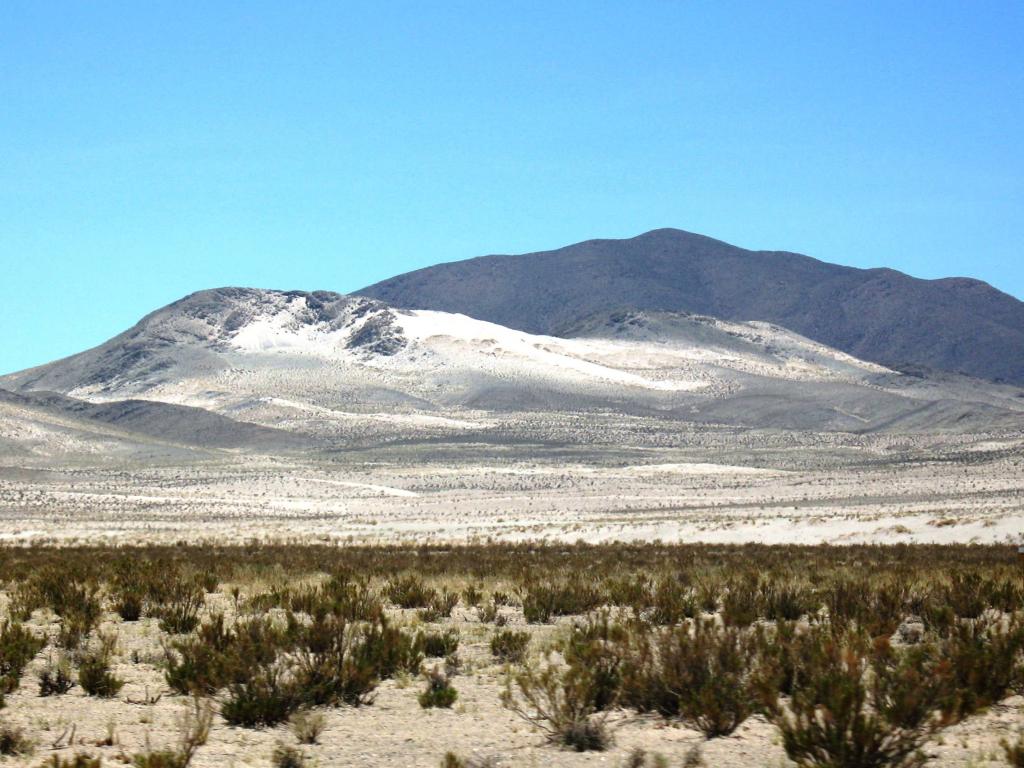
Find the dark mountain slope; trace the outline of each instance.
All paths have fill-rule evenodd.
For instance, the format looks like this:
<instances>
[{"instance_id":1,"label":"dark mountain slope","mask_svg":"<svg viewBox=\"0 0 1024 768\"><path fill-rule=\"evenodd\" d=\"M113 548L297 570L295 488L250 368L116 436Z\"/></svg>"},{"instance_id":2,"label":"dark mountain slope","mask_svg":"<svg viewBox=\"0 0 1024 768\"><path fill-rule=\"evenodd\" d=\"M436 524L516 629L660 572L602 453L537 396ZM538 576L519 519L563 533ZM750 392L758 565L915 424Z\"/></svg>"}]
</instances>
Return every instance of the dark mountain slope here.
<instances>
[{"instance_id":1,"label":"dark mountain slope","mask_svg":"<svg viewBox=\"0 0 1024 768\"><path fill-rule=\"evenodd\" d=\"M772 322L862 359L893 367L922 366L1024 385L1024 303L982 282L961 277L926 282L889 269L863 270L826 263L789 252L748 251L707 237L664 228L628 240L592 240L552 251L515 256L490 256L429 267L370 286L357 293L403 308L457 312L533 333L563 335L593 314L612 309L642 309L692 312L732 320L760 320Z\"/></svg>"},{"instance_id":2,"label":"dark mountain slope","mask_svg":"<svg viewBox=\"0 0 1024 768\"><path fill-rule=\"evenodd\" d=\"M92 422L115 428L136 436L203 448L273 450L308 448L310 441L291 433L255 424L238 421L200 408L143 400L121 400L98 403L93 403L50 392L15 393L0 389L0 402L36 409L55 415L61 415L83 422Z\"/></svg>"}]
</instances>

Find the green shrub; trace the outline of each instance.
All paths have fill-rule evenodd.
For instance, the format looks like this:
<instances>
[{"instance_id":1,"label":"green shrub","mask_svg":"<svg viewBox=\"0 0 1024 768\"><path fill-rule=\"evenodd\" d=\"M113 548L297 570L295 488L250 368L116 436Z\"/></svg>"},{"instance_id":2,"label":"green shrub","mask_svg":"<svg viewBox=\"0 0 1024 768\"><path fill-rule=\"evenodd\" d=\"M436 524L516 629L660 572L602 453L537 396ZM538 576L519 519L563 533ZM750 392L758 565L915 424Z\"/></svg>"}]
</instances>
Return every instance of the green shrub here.
<instances>
[{"instance_id":1,"label":"green shrub","mask_svg":"<svg viewBox=\"0 0 1024 768\"><path fill-rule=\"evenodd\" d=\"M586 694L593 709L599 712L611 708L619 698L622 685L622 669L628 642L628 632L624 627L612 621L608 612L602 612L583 623L574 625L570 634L563 647L563 653L566 663L572 667L586 670L586 674L580 678L586 682L587 690Z\"/></svg>"},{"instance_id":2,"label":"green shrub","mask_svg":"<svg viewBox=\"0 0 1024 768\"><path fill-rule=\"evenodd\" d=\"M591 584L579 579L575 579L562 582L553 582L549 583L533 582L525 587L522 604L524 615L528 623L547 623L555 616L581 615L599 607L604 601L603 595Z\"/></svg>"},{"instance_id":3,"label":"green shrub","mask_svg":"<svg viewBox=\"0 0 1024 768\"><path fill-rule=\"evenodd\" d=\"M460 636L457 630L448 630L444 632L432 633L423 634L423 647L424 655L428 657L446 657L456 652L459 646L460 640Z\"/></svg>"},{"instance_id":4,"label":"green shrub","mask_svg":"<svg viewBox=\"0 0 1024 768\"><path fill-rule=\"evenodd\" d=\"M139 620L143 614L150 596L159 590L157 586L161 578L150 561L133 558L124 558L116 561L112 566L109 589L112 608L125 621L131 622Z\"/></svg>"},{"instance_id":5,"label":"green shrub","mask_svg":"<svg viewBox=\"0 0 1024 768\"><path fill-rule=\"evenodd\" d=\"M739 627L747 627L757 620L760 607L758 579L750 573L742 577L737 577L730 582L722 600L722 608L721 613L723 621L728 625Z\"/></svg>"},{"instance_id":6,"label":"green shrub","mask_svg":"<svg viewBox=\"0 0 1024 768\"><path fill-rule=\"evenodd\" d=\"M810 589L792 579L775 579L762 577L759 581L758 590L758 612L761 617L770 621L795 621L816 609L813 593Z\"/></svg>"},{"instance_id":7,"label":"green shrub","mask_svg":"<svg viewBox=\"0 0 1024 768\"><path fill-rule=\"evenodd\" d=\"M77 648L82 641L97 625L102 612L102 607L99 597L99 587L94 578L85 567L47 565L34 571L31 577L19 583L14 590L12 596L11 613L27 620L35 609L48 608L61 618L61 626L58 636L58 644L69 649Z\"/></svg>"},{"instance_id":8,"label":"green shrub","mask_svg":"<svg viewBox=\"0 0 1024 768\"><path fill-rule=\"evenodd\" d=\"M221 705L221 715L228 724L254 728L278 725L286 720L303 705L303 692L293 683L286 680L283 667L275 663L254 665L246 670L245 676L229 683L225 698Z\"/></svg>"},{"instance_id":9,"label":"green shrub","mask_svg":"<svg viewBox=\"0 0 1024 768\"><path fill-rule=\"evenodd\" d=\"M110 670L110 663L109 656L105 651L87 653L80 661L78 675L78 683L88 695L104 698L111 698L117 695L123 686L124 681L116 677Z\"/></svg>"},{"instance_id":10,"label":"green shrub","mask_svg":"<svg viewBox=\"0 0 1024 768\"><path fill-rule=\"evenodd\" d=\"M5 694L16 690L26 667L45 645L45 640L38 638L21 624L5 621L0 627L0 706Z\"/></svg>"},{"instance_id":11,"label":"green shrub","mask_svg":"<svg viewBox=\"0 0 1024 768\"><path fill-rule=\"evenodd\" d=\"M470 607L475 607L479 605L483 598L482 585L473 584L471 583L462 591L462 598L466 605Z\"/></svg>"},{"instance_id":12,"label":"green shrub","mask_svg":"<svg viewBox=\"0 0 1024 768\"><path fill-rule=\"evenodd\" d=\"M161 631L170 634L184 634L192 632L199 624L199 612L204 604L205 596L202 585L179 579L173 581L161 595L161 602L152 608L153 615L158 618Z\"/></svg>"},{"instance_id":13,"label":"green shrub","mask_svg":"<svg viewBox=\"0 0 1024 768\"><path fill-rule=\"evenodd\" d=\"M39 695L43 697L66 694L75 684L72 678L70 665L66 658L62 657L55 662L50 660L47 665L39 674Z\"/></svg>"},{"instance_id":14,"label":"green shrub","mask_svg":"<svg viewBox=\"0 0 1024 768\"><path fill-rule=\"evenodd\" d=\"M457 691L451 684L446 674L439 668L435 668L432 672L428 673L426 689L417 697L421 707L426 708L450 708L457 698Z\"/></svg>"},{"instance_id":15,"label":"green shrub","mask_svg":"<svg viewBox=\"0 0 1024 768\"><path fill-rule=\"evenodd\" d=\"M211 695L228 684L233 666L232 661L224 653L198 639L192 638L188 640L174 643L171 648L165 648L165 679L169 687L177 693L184 695Z\"/></svg>"},{"instance_id":16,"label":"green shrub","mask_svg":"<svg viewBox=\"0 0 1024 768\"><path fill-rule=\"evenodd\" d=\"M530 634L524 631L500 630L491 638L490 649L493 656L503 663L521 663L525 657L526 651L530 641Z\"/></svg>"},{"instance_id":17,"label":"green shrub","mask_svg":"<svg viewBox=\"0 0 1024 768\"><path fill-rule=\"evenodd\" d=\"M440 594L435 593L427 607L420 611L420 617L423 621L433 623L449 617L454 609L458 602L458 595L445 589Z\"/></svg>"},{"instance_id":18,"label":"green shrub","mask_svg":"<svg viewBox=\"0 0 1024 768\"><path fill-rule=\"evenodd\" d=\"M817 633L824 630L819 624L813 631L799 628L796 622L779 621L771 628L759 627L755 635L758 662L755 674L759 700L770 703L774 702L779 694L791 696L800 676L804 675L810 664L810 656L815 653L818 640Z\"/></svg>"},{"instance_id":19,"label":"green shrub","mask_svg":"<svg viewBox=\"0 0 1024 768\"><path fill-rule=\"evenodd\" d=\"M942 591L942 602L950 607L956 617L967 619L978 619L990 604L988 597L991 593L993 585L978 572L973 570L958 570L951 572L948 576L948 582Z\"/></svg>"},{"instance_id":20,"label":"green shrub","mask_svg":"<svg viewBox=\"0 0 1024 768\"><path fill-rule=\"evenodd\" d=\"M323 585L284 596L277 602L293 611L311 615L324 614L331 614L350 622L359 621L378 621L383 615L383 607L378 596L371 590L367 581L342 572L335 574Z\"/></svg>"},{"instance_id":21,"label":"green shrub","mask_svg":"<svg viewBox=\"0 0 1024 768\"><path fill-rule=\"evenodd\" d=\"M481 623L494 623L498 617L498 606L494 601L481 605L478 609L478 616Z\"/></svg>"},{"instance_id":22,"label":"green shrub","mask_svg":"<svg viewBox=\"0 0 1024 768\"><path fill-rule=\"evenodd\" d=\"M294 651L294 664L296 687L303 704L311 706L337 706L341 704L356 706L367 703L378 682L378 671L372 660L373 654L366 651L366 642L373 642L354 625L348 624L344 619L333 617L316 618L311 625L302 630Z\"/></svg>"},{"instance_id":23,"label":"green shrub","mask_svg":"<svg viewBox=\"0 0 1024 768\"><path fill-rule=\"evenodd\" d=\"M424 658L423 637L421 633L409 634L391 625L385 620L364 626L361 642L354 653L358 663L367 665L381 679L391 679L401 672L417 675Z\"/></svg>"},{"instance_id":24,"label":"green shrub","mask_svg":"<svg viewBox=\"0 0 1024 768\"><path fill-rule=\"evenodd\" d=\"M690 589L679 580L678 575L658 580L651 596L649 610L645 611L646 617L652 624L667 626L674 625L686 619L695 617L700 611L696 598ZM637 606L637 613L644 613L643 606Z\"/></svg>"},{"instance_id":25,"label":"green shrub","mask_svg":"<svg viewBox=\"0 0 1024 768\"><path fill-rule=\"evenodd\" d=\"M389 583L385 589L385 594L391 602L402 608L408 609L415 608L427 608L438 596L436 590L426 586L420 577L414 574L408 574Z\"/></svg>"},{"instance_id":26,"label":"green shrub","mask_svg":"<svg viewBox=\"0 0 1024 768\"><path fill-rule=\"evenodd\" d=\"M200 626L196 636L177 640L165 647L165 678L171 689L181 694L210 695L223 688L234 679L244 680L248 669L261 664L271 664L276 660L281 649L291 644L285 633L266 619L255 619L241 622L230 628L226 627L223 614L213 614L208 621Z\"/></svg>"},{"instance_id":27,"label":"green shrub","mask_svg":"<svg viewBox=\"0 0 1024 768\"><path fill-rule=\"evenodd\" d=\"M873 580L864 574L854 577L842 574L821 590L830 622L839 630L857 628L866 632L872 637L890 637L906 616L912 596L906 579L895 577Z\"/></svg>"}]
</instances>

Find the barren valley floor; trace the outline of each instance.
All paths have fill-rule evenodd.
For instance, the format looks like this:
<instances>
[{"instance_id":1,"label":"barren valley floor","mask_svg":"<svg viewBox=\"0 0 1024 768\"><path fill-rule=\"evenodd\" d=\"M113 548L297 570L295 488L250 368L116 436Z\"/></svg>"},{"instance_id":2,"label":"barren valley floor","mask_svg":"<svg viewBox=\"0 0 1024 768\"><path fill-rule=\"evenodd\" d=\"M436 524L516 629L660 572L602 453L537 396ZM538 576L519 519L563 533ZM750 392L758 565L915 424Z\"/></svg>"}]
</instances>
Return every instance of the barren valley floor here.
<instances>
[{"instance_id":1,"label":"barren valley floor","mask_svg":"<svg viewBox=\"0 0 1024 768\"><path fill-rule=\"evenodd\" d=\"M166 457L148 462L115 454L53 459L8 457L0 465L0 539L11 542L70 541L147 542L297 539L362 542L502 540L740 542L794 543L907 542L986 543L1016 540L1024 530L1024 437L1017 435L853 435L771 432L726 433L707 430L655 436L621 447L524 438L504 444L470 441L402 442L324 454L264 456L222 451L180 462Z\"/></svg>"}]
</instances>

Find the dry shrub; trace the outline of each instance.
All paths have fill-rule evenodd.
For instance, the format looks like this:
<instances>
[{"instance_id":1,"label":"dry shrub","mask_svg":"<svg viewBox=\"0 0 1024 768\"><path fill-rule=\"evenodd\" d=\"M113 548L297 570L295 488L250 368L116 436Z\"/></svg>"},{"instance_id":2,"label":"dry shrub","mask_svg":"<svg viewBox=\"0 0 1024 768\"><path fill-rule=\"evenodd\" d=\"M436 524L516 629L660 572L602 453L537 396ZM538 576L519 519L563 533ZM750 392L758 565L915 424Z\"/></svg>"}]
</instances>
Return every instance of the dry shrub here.
<instances>
[{"instance_id":1,"label":"dry shrub","mask_svg":"<svg viewBox=\"0 0 1024 768\"><path fill-rule=\"evenodd\" d=\"M423 639L423 650L426 657L446 657L455 653L458 649L460 641L460 636L457 630L452 629L444 632L428 633L424 634Z\"/></svg>"},{"instance_id":2,"label":"dry shrub","mask_svg":"<svg viewBox=\"0 0 1024 768\"><path fill-rule=\"evenodd\" d=\"M542 668L528 665L516 674L509 674L501 700L504 706L543 732L549 741L579 751L603 751L610 745L611 738L606 725L606 713L597 711L594 705L593 682L588 669L577 666L563 666L552 663L550 659Z\"/></svg>"},{"instance_id":3,"label":"dry shrub","mask_svg":"<svg viewBox=\"0 0 1024 768\"><path fill-rule=\"evenodd\" d=\"M77 753L70 757L53 755L47 760L41 764L40 768L101 768L102 764L102 758L82 753Z\"/></svg>"},{"instance_id":4,"label":"dry shrub","mask_svg":"<svg viewBox=\"0 0 1024 768\"><path fill-rule=\"evenodd\" d=\"M78 684L88 695L103 698L112 698L117 695L123 686L125 681L115 676L111 671L111 661L118 638L114 635L100 635L99 642L99 647L84 652L79 659Z\"/></svg>"},{"instance_id":5,"label":"dry shrub","mask_svg":"<svg viewBox=\"0 0 1024 768\"><path fill-rule=\"evenodd\" d=\"M758 709L756 665L758 658L756 634L734 627L720 627L711 619L697 619L693 623L651 634L640 631L634 633L623 669L623 703L642 711L655 711L666 717L678 718L700 730L709 738L730 734L748 717Z\"/></svg>"},{"instance_id":6,"label":"dry shrub","mask_svg":"<svg viewBox=\"0 0 1024 768\"><path fill-rule=\"evenodd\" d=\"M920 765L925 760L919 749L941 724L935 711L944 694L945 681L941 662L931 648L920 646L896 651L885 639L870 641L863 633L851 632L841 636L820 629L812 635L812 647L803 674L798 674L788 706L777 700L768 708L769 718L780 728L787 755L799 765L848 768L905 767Z\"/></svg>"},{"instance_id":7,"label":"dry shrub","mask_svg":"<svg viewBox=\"0 0 1024 768\"><path fill-rule=\"evenodd\" d=\"M277 743L271 755L271 762L274 768L303 768L309 763L302 751L295 747L281 743Z\"/></svg>"},{"instance_id":8,"label":"dry shrub","mask_svg":"<svg viewBox=\"0 0 1024 768\"><path fill-rule=\"evenodd\" d=\"M39 672L39 695L43 697L66 694L75 684L72 676L71 667L66 657L62 656L55 661L52 659L48 660L47 666Z\"/></svg>"},{"instance_id":9,"label":"dry shrub","mask_svg":"<svg viewBox=\"0 0 1024 768\"><path fill-rule=\"evenodd\" d=\"M194 699L188 711L178 720L179 742L177 748L154 751L150 750L132 758L132 765L138 768L187 768L191 763L197 750L207 742L213 717L213 710L209 703Z\"/></svg>"},{"instance_id":10,"label":"dry shrub","mask_svg":"<svg viewBox=\"0 0 1024 768\"><path fill-rule=\"evenodd\" d=\"M491 638L490 649L493 656L503 663L521 663L525 657L526 651L530 641L530 634L524 631L500 630Z\"/></svg>"},{"instance_id":11,"label":"dry shrub","mask_svg":"<svg viewBox=\"0 0 1024 768\"><path fill-rule=\"evenodd\" d=\"M161 631L170 634L184 634L192 632L199 624L199 613L205 601L204 588L199 584L183 579L175 579L160 596L159 600L151 610L153 616L158 618Z\"/></svg>"},{"instance_id":12,"label":"dry shrub","mask_svg":"<svg viewBox=\"0 0 1024 768\"><path fill-rule=\"evenodd\" d=\"M1013 768L1024 768L1024 732L1017 735L1016 739L1012 741L1005 739L1001 742L1007 761Z\"/></svg>"},{"instance_id":13,"label":"dry shrub","mask_svg":"<svg viewBox=\"0 0 1024 768\"><path fill-rule=\"evenodd\" d=\"M293 715L289 721L290 730L300 744L312 745L318 743L320 737L326 726L326 719L322 713L305 710L300 710Z\"/></svg>"},{"instance_id":14,"label":"dry shrub","mask_svg":"<svg viewBox=\"0 0 1024 768\"><path fill-rule=\"evenodd\" d=\"M419 576L414 574L409 574L389 582L385 589L385 594L392 603L404 609L419 608L427 608L438 596L436 590L427 587Z\"/></svg>"},{"instance_id":15,"label":"dry shrub","mask_svg":"<svg viewBox=\"0 0 1024 768\"><path fill-rule=\"evenodd\" d=\"M276 662L254 664L246 669L244 678L231 681L227 688L226 696L221 705L221 715L228 724L252 728L273 726L285 721L303 705L302 693L287 676L285 666Z\"/></svg>"},{"instance_id":16,"label":"dry shrub","mask_svg":"<svg viewBox=\"0 0 1024 768\"><path fill-rule=\"evenodd\" d=\"M22 729L6 723L0 723L0 756L19 756L29 754L33 749L33 745Z\"/></svg>"},{"instance_id":17,"label":"dry shrub","mask_svg":"<svg viewBox=\"0 0 1024 768\"><path fill-rule=\"evenodd\" d=\"M45 640L38 638L21 624L5 621L0 627L0 706L2 706L4 695L17 689L26 667L45 645Z\"/></svg>"},{"instance_id":18,"label":"dry shrub","mask_svg":"<svg viewBox=\"0 0 1024 768\"><path fill-rule=\"evenodd\" d=\"M1019 616L1009 620L993 619L958 622L950 631L949 636L941 642L940 652L945 660L949 678L947 695L942 707L944 715L948 721L956 722L1005 698L1015 686L1021 683L1021 659L1024 652L1024 623Z\"/></svg>"}]
</instances>

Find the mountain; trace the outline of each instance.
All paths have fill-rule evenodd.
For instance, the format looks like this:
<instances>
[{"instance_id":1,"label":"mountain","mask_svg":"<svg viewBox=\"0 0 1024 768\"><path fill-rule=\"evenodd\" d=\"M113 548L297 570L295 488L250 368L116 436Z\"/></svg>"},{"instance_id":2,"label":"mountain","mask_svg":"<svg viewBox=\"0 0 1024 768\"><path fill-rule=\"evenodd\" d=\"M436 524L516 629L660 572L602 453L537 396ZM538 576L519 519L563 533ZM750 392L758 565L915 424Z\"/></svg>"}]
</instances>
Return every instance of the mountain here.
<instances>
[{"instance_id":1,"label":"mountain","mask_svg":"<svg viewBox=\"0 0 1024 768\"><path fill-rule=\"evenodd\" d=\"M0 390L0 403L18 407L35 413L77 422L76 426L108 427L137 440L203 448L232 449L241 448L280 452L309 446L290 433L236 420L199 408L141 399L117 400L94 403L51 392L29 392L21 394Z\"/></svg>"},{"instance_id":2,"label":"mountain","mask_svg":"<svg viewBox=\"0 0 1024 768\"><path fill-rule=\"evenodd\" d=\"M1017 389L947 375L943 378L903 374L856 358L772 323L728 321L689 313L628 310L593 314L563 328L563 337L534 334L462 315L431 310L397 310L375 299L333 293L224 288L195 293L143 318L136 326L94 349L39 367L0 378L10 403L59 417L126 430L140 439L159 439L207 448L273 450L303 446L325 450L392 441L451 438L499 441L516 439L518 425L531 414L557 414L588 440L601 439L587 415L618 414L622 419L810 431L979 431L1020 427L1024 420L1024 400Z\"/></svg>"},{"instance_id":3,"label":"mountain","mask_svg":"<svg viewBox=\"0 0 1024 768\"><path fill-rule=\"evenodd\" d=\"M398 307L459 313L530 333L564 336L594 314L614 310L681 311L736 321L767 321L864 360L895 368L924 368L961 373L990 380L1024 384L1024 303L982 282L964 278L920 280L890 269L858 269L826 263L796 253L746 250L710 238L673 229L659 229L627 240L590 240L556 250L515 256L489 256L439 265L401 275L356 292Z\"/></svg>"}]
</instances>

